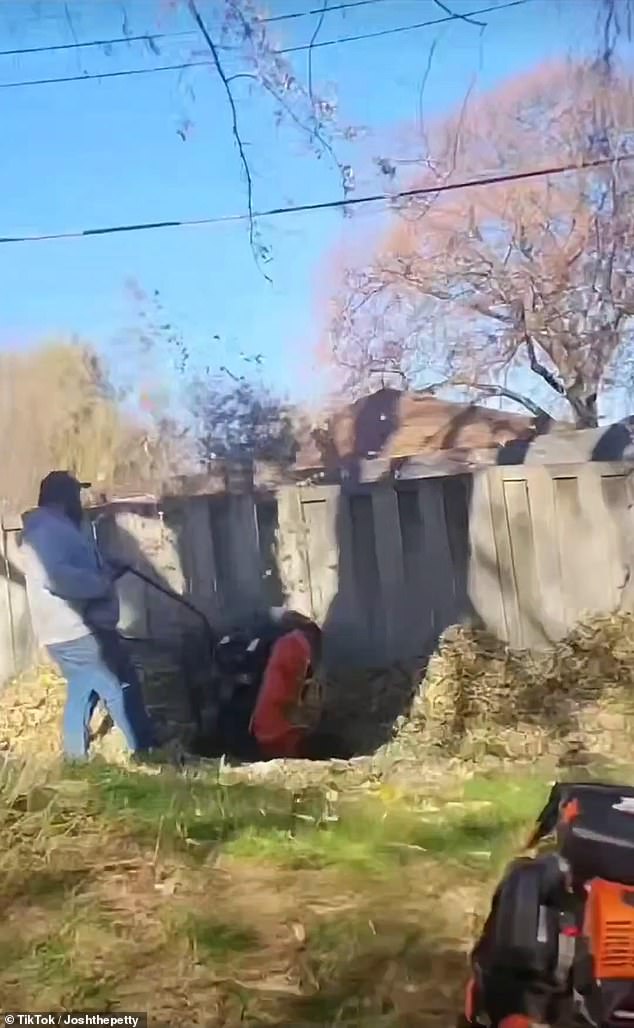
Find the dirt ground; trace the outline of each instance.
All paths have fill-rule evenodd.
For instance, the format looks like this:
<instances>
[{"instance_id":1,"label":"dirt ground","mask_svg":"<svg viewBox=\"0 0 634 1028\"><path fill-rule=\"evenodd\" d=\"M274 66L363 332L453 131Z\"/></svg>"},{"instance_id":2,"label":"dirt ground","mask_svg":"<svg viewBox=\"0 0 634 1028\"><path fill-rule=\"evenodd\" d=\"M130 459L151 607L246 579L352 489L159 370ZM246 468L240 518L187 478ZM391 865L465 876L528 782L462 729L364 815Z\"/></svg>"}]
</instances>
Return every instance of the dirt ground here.
<instances>
[{"instance_id":1,"label":"dirt ground","mask_svg":"<svg viewBox=\"0 0 634 1028\"><path fill-rule=\"evenodd\" d=\"M116 768L98 760L81 770L6 763L2 775L1 851L3 917L0 927L0 998L4 1009L148 1010L153 1025L180 1024L214 1026L263 1025L447 1026L460 1004L468 951L497 875L541 803L548 786L541 778L447 778L406 790L354 769L324 769L320 783L303 783L282 770L227 772L216 766L183 774L170 770Z\"/></svg>"}]
</instances>

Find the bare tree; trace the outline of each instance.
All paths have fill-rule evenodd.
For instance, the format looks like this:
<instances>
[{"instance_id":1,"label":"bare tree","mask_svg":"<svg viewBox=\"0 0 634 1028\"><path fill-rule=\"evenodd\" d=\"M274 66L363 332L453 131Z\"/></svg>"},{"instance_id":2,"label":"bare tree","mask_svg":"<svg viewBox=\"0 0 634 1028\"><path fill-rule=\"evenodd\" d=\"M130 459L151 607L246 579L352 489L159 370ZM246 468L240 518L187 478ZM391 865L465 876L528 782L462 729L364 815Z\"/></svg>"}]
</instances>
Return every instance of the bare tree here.
<instances>
[{"instance_id":1,"label":"bare tree","mask_svg":"<svg viewBox=\"0 0 634 1028\"><path fill-rule=\"evenodd\" d=\"M569 165L576 170L526 180L452 191L406 205L369 266L349 270L332 325L332 356L352 381L364 378L375 360L390 357L415 379L423 373L443 384L504 396L539 414L549 397L564 401L578 426L597 425L599 399L631 365L634 309L634 164L625 158L634 157L634 96L632 79L602 59L590 64L539 69L534 75L510 83L428 133L431 156L423 184L455 182L478 175ZM606 158L608 166L580 168Z\"/></svg>"},{"instance_id":2,"label":"bare tree","mask_svg":"<svg viewBox=\"0 0 634 1028\"><path fill-rule=\"evenodd\" d=\"M58 341L24 354L4 354L0 359L0 435L7 441L0 470L0 505L12 510L24 508L36 500L38 482L51 468L68 469L91 481L96 486L166 477L182 469L189 448L183 428L161 415L133 416L121 406L103 363L93 349L85 343Z\"/></svg>"},{"instance_id":3,"label":"bare tree","mask_svg":"<svg viewBox=\"0 0 634 1028\"><path fill-rule=\"evenodd\" d=\"M271 461L284 465L290 465L295 457L297 446L293 411L282 399L275 395L259 380L234 375L224 368L218 374L201 377L194 380L189 390L191 411L195 421L195 432L200 460L208 466L218 459Z\"/></svg>"}]
</instances>

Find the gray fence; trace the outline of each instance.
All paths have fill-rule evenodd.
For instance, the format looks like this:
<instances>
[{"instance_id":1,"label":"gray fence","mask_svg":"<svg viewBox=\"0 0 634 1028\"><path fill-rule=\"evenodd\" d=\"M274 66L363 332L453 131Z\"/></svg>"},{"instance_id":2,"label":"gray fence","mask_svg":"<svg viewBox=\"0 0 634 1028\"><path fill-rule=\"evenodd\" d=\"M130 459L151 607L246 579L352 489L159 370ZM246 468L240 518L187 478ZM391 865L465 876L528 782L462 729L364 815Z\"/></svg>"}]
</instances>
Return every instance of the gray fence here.
<instances>
[{"instance_id":1,"label":"gray fence","mask_svg":"<svg viewBox=\"0 0 634 1028\"><path fill-rule=\"evenodd\" d=\"M216 624L228 623L264 607L286 603L317 618L325 627L328 653L332 662L381 663L430 652L444 628L467 617L475 617L514 647L544 647L563 635L582 615L633 606L631 565L634 549L631 465L592 463L543 467L523 465L491 468L469 475L382 481L346 488L335 486L287 486L272 494L166 498L161 507L120 505L96 516L96 532L104 548L187 597ZM17 532L3 531L3 579L0 595L0 677L7 677L32 661L34 651L23 586L20 581ZM192 615L134 578L121 581L122 627L131 635L169 639L193 627Z\"/></svg>"}]
</instances>

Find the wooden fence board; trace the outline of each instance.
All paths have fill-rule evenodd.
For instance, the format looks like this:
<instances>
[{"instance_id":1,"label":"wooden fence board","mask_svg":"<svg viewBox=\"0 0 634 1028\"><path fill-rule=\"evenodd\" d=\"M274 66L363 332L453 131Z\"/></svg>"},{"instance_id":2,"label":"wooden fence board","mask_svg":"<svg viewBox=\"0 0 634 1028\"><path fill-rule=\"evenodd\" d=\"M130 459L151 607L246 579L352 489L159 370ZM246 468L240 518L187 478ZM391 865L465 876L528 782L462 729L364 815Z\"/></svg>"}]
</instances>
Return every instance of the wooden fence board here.
<instances>
[{"instance_id":1,"label":"wooden fence board","mask_svg":"<svg viewBox=\"0 0 634 1028\"><path fill-rule=\"evenodd\" d=\"M621 610L634 611L634 493L631 475L617 474L609 474L602 477L602 490L610 518L615 527L618 550L618 577L617 581L618 603Z\"/></svg>"},{"instance_id":2,"label":"wooden fence board","mask_svg":"<svg viewBox=\"0 0 634 1028\"><path fill-rule=\"evenodd\" d=\"M212 621L219 619L220 609L218 591L217 571L211 527L210 505L207 497L200 497L183 504L183 547L182 556L186 581L186 589L192 602Z\"/></svg>"},{"instance_id":3,"label":"wooden fence board","mask_svg":"<svg viewBox=\"0 0 634 1028\"><path fill-rule=\"evenodd\" d=\"M509 639L509 632L506 617L506 612L500 587L500 574L490 494L490 481L488 472L481 471L474 476L471 504L470 519L471 561L469 575L469 594L476 616L500 638Z\"/></svg>"},{"instance_id":4,"label":"wooden fence board","mask_svg":"<svg viewBox=\"0 0 634 1028\"><path fill-rule=\"evenodd\" d=\"M322 500L303 499L301 504L304 522L306 528L307 552L312 613L319 623L323 623L337 594L339 573L339 551L337 541L337 523L338 501L337 493L333 490L326 494Z\"/></svg>"},{"instance_id":5,"label":"wooden fence board","mask_svg":"<svg viewBox=\"0 0 634 1028\"><path fill-rule=\"evenodd\" d=\"M523 638L521 617L513 559L509 521L503 477L499 469L491 469L487 472L489 479L489 491L492 517L494 525L499 575L499 586L505 611L505 618L508 630L508 640L513 647L521 647Z\"/></svg>"},{"instance_id":6,"label":"wooden fence board","mask_svg":"<svg viewBox=\"0 0 634 1028\"><path fill-rule=\"evenodd\" d=\"M596 465L588 464L579 470L578 477L579 500L586 531L586 548L582 558L586 569L584 577L584 601L587 610L592 613L617 609L620 601L620 586L622 582L622 569L620 565L620 548L616 523L610 516L605 500L600 470Z\"/></svg>"},{"instance_id":7,"label":"wooden fence board","mask_svg":"<svg viewBox=\"0 0 634 1028\"><path fill-rule=\"evenodd\" d=\"M141 512L134 502L95 515L98 536L107 551L190 597L213 620L235 619L280 600L325 623L327 651L354 662L377 663L426 651L446 627L462 618L470 603L488 628L511 645L541 647L564 635L586 611L634 610L634 480L631 463L487 467L469 476L410 479L411 461L400 481L396 465L375 483L348 481L344 487L329 485L284 486L275 495L247 494L207 497L169 497L161 519L157 510ZM123 631L139 637L177 635L192 627L191 615L131 577L120 580ZM34 650L23 583L0 567L0 681ZM373 473L386 471L375 463Z\"/></svg>"},{"instance_id":8,"label":"wooden fence board","mask_svg":"<svg viewBox=\"0 0 634 1028\"><path fill-rule=\"evenodd\" d=\"M255 501L253 496L248 494L230 494L211 506L212 537L220 592L222 596L222 616L224 620L234 621L242 617L250 616L265 605L261 580L260 557Z\"/></svg>"},{"instance_id":9,"label":"wooden fence board","mask_svg":"<svg viewBox=\"0 0 634 1028\"><path fill-rule=\"evenodd\" d=\"M351 524L352 571L356 594L356 607L358 619L364 631L368 653L377 658L384 651L383 626L383 611L371 493L348 496L348 506Z\"/></svg>"},{"instance_id":10,"label":"wooden fence board","mask_svg":"<svg viewBox=\"0 0 634 1028\"><path fill-rule=\"evenodd\" d=\"M300 491L293 487L283 487L278 494L278 553L280 577L288 605L304 615L312 616L312 600L310 586L310 574L307 549L306 528L303 515Z\"/></svg>"},{"instance_id":11,"label":"wooden fence board","mask_svg":"<svg viewBox=\"0 0 634 1028\"><path fill-rule=\"evenodd\" d=\"M405 655L427 655L435 643L435 585L431 577L425 553L424 530L422 513L417 489L399 489L397 496L399 511L404 568L404 610L403 620L406 642Z\"/></svg>"},{"instance_id":12,"label":"wooden fence board","mask_svg":"<svg viewBox=\"0 0 634 1028\"><path fill-rule=\"evenodd\" d=\"M29 668L38 659L39 647L32 628L25 582L23 574L19 540L21 527L0 533L3 537L4 549L3 565L0 569L0 575L5 574L7 583L7 610L11 628L11 634L14 674L20 674ZM0 673L0 685L3 679ZM0 662L2 657L0 652Z\"/></svg>"},{"instance_id":13,"label":"wooden fence board","mask_svg":"<svg viewBox=\"0 0 634 1028\"><path fill-rule=\"evenodd\" d=\"M120 509L116 514L109 514L101 517L95 526L98 543L105 553L134 567L143 563L139 569L151 575L153 568L148 566L143 551L143 541L139 526L141 519L135 514ZM119 579L117 585L121 610L120 627L125 634L145 639L149 634L148 613L149 609L148 588L144 583L128 573Z\"/></svg>"},{"instance_id":14,"label":"wooden fence board","mask_svg":"<svg viewBox=\"0 0 634 1028\"><path fill-rule=\"evenodd\" d=\"M234 569L234 578L240 598L240 603L244 602L245 608L257 609L262 603L262 592L260 572L260 556L254 498L248 494L229 496L229 515L231 546L231 557Z\"/></svg>"},{"instance_id":15,"label":"wooden fence board","mask_svg":"<svg viewBox=\"0 0 634 1028\"><path fill-rule=\"evenodd\" d=\"M14 642L14 614L13 610L11 580L8 558L6 552L6 533L1 529L0 534L0 607L5 615L0 620L0 681L4 682L14 677L17 672L17 665Z\"/></svg>"},{"instance_id":16,"label":"wooden fence board","mask_svg":"<svg viewBox=\"0 0 634 1028\"><path fill-rule=\"evenodd\" d=\"M418 487L418 502L423 528L424 560L433 590L433 635L437 636L449 625L455 621L453 566L444 512L443 480L428 479Z\"/></svg>"},{"instance_id":17,"label":"wooden fence board","mask_svg":"<svg viewBox=\"0 0 634 1028\"><path fill-rule=\"evenodd\" d=\"M387 659L397 659L407 647L407 640L404 636L405 590L405 581L402 544L398 502L395 490L390 485L383 485L372 494L372 509L379 583L382 601L383 617L383 646Z\"/></svg>"},{"instance_id":18,"label":"wooden fence board","mask_svg":"<svg viewBox=\"0 0 634 1028\"><path fill-rule=\"evenodd\" d=\"M588 542L587 531L580 506L577 476L568 476L555 479L555 502L557 514L557 532L561 559L563 595L566 626L570 626L586 613L586 601L587 591L583 578L588 572L584 556L585 548Z\"/></svg>"},{"instance_id":19,"label":"wooden fence board","mask_svg":"<svg viewBox=\"0 0 634 1028\"><path fill-rule=\"evenodd\" d=\"M180 512L172 509L170 519L157 517L137 517L134 525L136 542L140 553L144 556L139 569L159 584L181 595L187 591L182 567L179 547L180 521ZM193 615L182 606L147 584L145 591L147 626L147 637L159 639L176 639L193 628Z\"/></svg>"},{"instance_id":20,"label":"wooden fence board","mask_svg":"<svg viewBox=\"0 0 634 1028\"><path fill-rule=\"evenodd\" d=\"M634 479L631 468L625 475L625 485L626 507L623 517L621 533L621 537L624 541L625 549L624 560L625 572L620 605L623 610L634 611Z\"/></svg>"},{"instance_id":21,"label":"wooden fence board","mask_svg":"<svg viewBox=\"0 0 634 1028\"><path fill-rule=\"evenodd\" d=\"M542 647L547 640L543 628L539 586L536 573L535 556L527 481L506 481L503 486L510 537L514 587L517 597L517 607L519 614L519 635L517 644L524 648L533 648Z\"/></svg>"},{"instance_id":22,"label":"wooden fence board","mask_svg":"<svg viewBox=\"0 0 634 1028\"><path fill-rule=\"evenodd\" d=\"M553 479L546 468L534 468L527 472L526 479L527 483L532 531L532 540L539 597L540 622L546 642L554 642L565 633L565 622L559 547L558 542Z\"/></svg>"},{"instance_id":23,"label":"wooden fence board","mask_svg":"<svg viewBox=\"0 0 634 1028\"><path fill-rule=\"evenodd\" d=\"M449 477L444 480L443 485L445 519L453 568L453 581L454 601L457 617L469 616L471 612L468 594L468 576L470 556L469 529L471 490L471 481L469 476L462 475Z\"/></svg>"}]
</instances>

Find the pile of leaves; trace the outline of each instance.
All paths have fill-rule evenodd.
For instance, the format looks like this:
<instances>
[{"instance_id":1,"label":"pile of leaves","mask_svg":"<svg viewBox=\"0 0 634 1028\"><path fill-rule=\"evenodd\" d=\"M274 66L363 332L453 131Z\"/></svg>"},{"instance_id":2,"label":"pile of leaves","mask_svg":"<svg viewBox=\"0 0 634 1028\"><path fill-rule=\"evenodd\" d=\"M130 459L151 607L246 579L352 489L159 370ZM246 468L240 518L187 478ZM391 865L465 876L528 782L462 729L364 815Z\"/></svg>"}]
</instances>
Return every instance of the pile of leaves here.
<instances>
[{"instance_id":1,"label":"pile of leaves","mask_svg":"<svg viewBox=\"0 0 634 1028\"><path fill-rule=\"evenodd\" d=\"M498 756L538 756L549 753L572 758L584 752L626 758L634 736L634 615L621 613L592 619L581 623L549 652L539 653L512 651L488 632L465 626L453 626L442 637L413 704L410 716L400 727L400 738L424 742L445 752L476 758L487 753Z\"/></svg>"}]
</instances>

